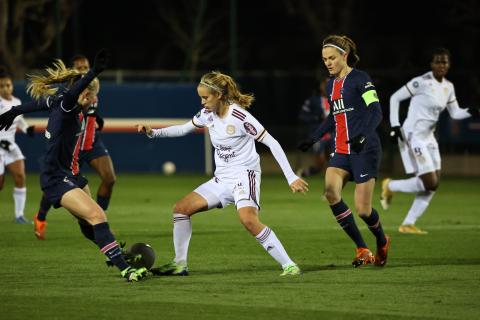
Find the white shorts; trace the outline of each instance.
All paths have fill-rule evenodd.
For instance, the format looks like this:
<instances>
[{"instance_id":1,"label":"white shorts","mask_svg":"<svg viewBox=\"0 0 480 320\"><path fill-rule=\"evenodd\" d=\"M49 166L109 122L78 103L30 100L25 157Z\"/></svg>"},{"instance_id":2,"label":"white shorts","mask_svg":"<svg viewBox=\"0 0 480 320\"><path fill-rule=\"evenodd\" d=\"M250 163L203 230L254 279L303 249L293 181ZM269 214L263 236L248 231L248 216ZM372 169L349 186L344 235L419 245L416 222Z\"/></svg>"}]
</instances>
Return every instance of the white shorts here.
<instances>
[{"instance_id":1,"label":"white shorts","mask_svg":"<svg viewBox=\"0 0 480 320\"><path fill-rule=\"evenodd\" d=\"M24 160L25 158L21 150L18 145L14 142L11 142L10 146L9 147L10 150L8 151L2 148L0 148L0 175L3 175L5 171L5 167L16 161L20 160Z\"/></svg>"},{"instance_id":2,"label":"white shorts","mask_svg":"<svg viewBox=\"0 0 480 320\"><path fill-rule=\"evenodd\" d=\"M413 132L405 132L407 143L399 141L399 146L405 170L407 174L415 173L418 176L431 172L437 171L441 169L441 159L438 144L433 134L432 133L425 137L420 137L413 134Z\"/></svg>"},{"instance_id":3,"label":"white shorts","mask_svg":"<svg viewBox=\"0 0 480 320\"><path fill-rule=\"evenodd\" d=\"M261 173L253 170L239 171L235 177L227 178L224 177L220 178L214 177L194 190L198 194L207 200L208 205L208 209L225 207L231 204L235 204L237 210L243 207L255 207L260 210L260 193Z\"/></svg>"}]
</instances>

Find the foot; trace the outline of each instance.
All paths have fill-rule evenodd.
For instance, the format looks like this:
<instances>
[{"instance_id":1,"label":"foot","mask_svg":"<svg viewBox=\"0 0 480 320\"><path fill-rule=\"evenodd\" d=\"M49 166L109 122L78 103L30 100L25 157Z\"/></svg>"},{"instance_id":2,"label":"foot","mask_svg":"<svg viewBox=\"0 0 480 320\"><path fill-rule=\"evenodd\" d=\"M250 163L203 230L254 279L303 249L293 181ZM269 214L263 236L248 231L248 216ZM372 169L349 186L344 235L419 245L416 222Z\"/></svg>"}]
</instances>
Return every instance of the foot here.
<instances>
[{"instance_id":1,"label":"foot","mask_svg":"<svg viewBox=\"0 0 480 320\"><path fill-rule=\"evenodd\" d=\"M155 268L151 268L150 271L153 275L164 276L170 275L175 276L188 276L189 272L186 263L177 263L173 261L172 262L165 264Z\"/></svg>"},{"instance_id":2,"label":"foot","mask_svg":"<svg viewBox=\"0 0 480 320\"><path fill-rule=\"evenodd\" d=\"M40 240L45 240L45 236L46 228L47 224L46 221L42 221L38 220L38 212L34 217L33 222L34 220L34 233L37 239Z\"/></svg>"},{"instance_id":3,"label":"foot","mask_svg":"<svg viewBox=\"0 0 480 320\"><path fill-rule=\"evenodd\" d=\"M381 184L382 190L380 200L381 205L384 210L388 210L392 200L393 195L393 191L389 189L388 185L391 180L390 178L387 178L382 180Z\"/></svg>"},{"instance_id":4,"label":"foot","mask_svg":"<svg viewBox=\"0 0 480 320\"><path fill-rule=\"evenodd\" d=\"M301 274L302 272L300 268L296 264L292 264L287 266L283 269L283 272L279 275L282 276L296 276Z\"/></svg>"},{"instance_id":5,"label":"foot","mask_svg":"<svg viewBox=\"0 0 480 320\"><path fill-rule=\"evenodd\" d=\"M412 234L423 235L428 234L428 232L420 229L413 224L404 224L399 227L398 230L401 233L408 234Z\"/></svg>"},{"instance_id":6,"label":"foot","mask_svg":"<svg viewBox=\"0 0 480 320\"><path fill-rule=\"evenodd\" d=\"M368 248L357 248L356 251L356 256L352 263L352 265L356 268L360 267L363 265L372 264L375 262L375 258L372 253Z\"/></svg>"},{"instance_id":7,"label":"foot","mask_svg":"<svg viewBox=\"0 0 480 320\"><path fill-rule=\"evenodd\" d=\"M21 216L15 218L15 223L20 224L32 224L33 222L29 220L22 215L23 216Z\"/></svg>"},{"instance_id":8,"label":"foot","mask_svg":"<svg viewBox=\"0 0 480 320\"><path fill-rule=\"evenodd\" d=\"M127 280L129 282L136 282L146 277L147 275L147 270L146 268L142 268L136 269L132 267L129 267L121 271L121 276Z\"/></svg>"},{"instance_id":9,"label":"foot","mask_svg":"<svg viewBox=\"0 0 480 320\"><path fill-rule=\"evenodd\" d=\"M390 236L386 235L385 236L386 240L386 244L384 246L378 247L376 252L374 265L379 267L383 267L386 265L387 261L388 252L390 245L391 240Z\"/></svg>"}]
</instances>

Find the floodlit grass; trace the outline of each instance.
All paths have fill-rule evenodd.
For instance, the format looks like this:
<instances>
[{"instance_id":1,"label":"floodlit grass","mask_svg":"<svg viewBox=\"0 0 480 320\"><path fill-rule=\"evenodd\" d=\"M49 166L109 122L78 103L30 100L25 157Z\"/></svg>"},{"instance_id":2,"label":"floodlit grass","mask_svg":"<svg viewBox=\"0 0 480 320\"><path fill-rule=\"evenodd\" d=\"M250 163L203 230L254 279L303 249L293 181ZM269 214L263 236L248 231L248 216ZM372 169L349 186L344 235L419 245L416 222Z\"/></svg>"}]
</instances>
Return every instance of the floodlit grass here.
<instances>
[{"instance_id":1,"label":"floodlit grass","mask_svg":"<svg viewBox=\"0 0 480 320\"><path fill-rule=\"evenodd\" d=\"M63 209L51 211L48 219L47 240L39 241L33 236L32 226L13 224L12 180L7 175L7 183L0 195L0 237L2 264L0 271L0 319L307 319L474 319L480 317L480 216L477 179L444 179L427 212L417 224L430 232L425 236L400 235L396 230L413 200L413 195L396 195L390 212L383 212L378 203L378 185L375 200L386 232L393 237L388 265L382 269L368 266L362 269L353 269L350 264L354 254L354 246L336 223L326 203L320 197L323 186L322 177L310 178L311 192L307 195L292 194L283 178L278 176L264 176L262 181L261 220L275 231L291 256L305 271L300 277L280 278L281 269L239 223L233 207L199 214L193 218L193 233L189 257L190 277L151 277L139 283L126 283L116 269L106 269L104 257L92 243L83 238L74 219ZM157 264L170 261L173 256L171 208L176 201L208 178L200 176L185 176L127 175L119 174L108 215L110 224L117 238L129 242L147 242L153 246L157 254ZM27 218L31 218L37 209L40 193L36 176L28 176ZM374 239L361 219L355 218L367 242L375 250ZM345 200L352 206L353 187L349 185L345 191ZM92 191L98 184L98 178L90 175Z\"/></svg>"}]
</instances>

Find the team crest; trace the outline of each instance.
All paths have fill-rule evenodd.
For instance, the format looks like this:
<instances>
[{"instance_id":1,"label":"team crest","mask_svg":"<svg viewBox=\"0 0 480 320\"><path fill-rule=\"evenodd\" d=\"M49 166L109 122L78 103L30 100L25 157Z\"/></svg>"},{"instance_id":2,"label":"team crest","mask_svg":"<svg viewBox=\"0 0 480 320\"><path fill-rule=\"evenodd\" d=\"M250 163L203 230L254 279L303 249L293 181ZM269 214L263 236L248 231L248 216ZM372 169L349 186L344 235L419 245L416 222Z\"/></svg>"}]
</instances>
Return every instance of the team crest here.
<instances>
[{"instance_id":1,"label":"team crest","mask_svg":"<svg viewBox=\"0 0 480 320\"><path fill-rule=\"evenodd\" d=\"M257 134L257 130L255 128L252 124L248 122L244 122L244 127L247 133L248 133L254 136Z\"/></svg>"},{"instance_id":2,"label":"team crest","mask_svg":"<svg viewBox=\"0 0 480 320\"><path fill-rule=\"evenodd\" d=\"M230 135L236 134L235 133L235 126L233 125L227 125L226 129L226 133Z\"/></svg>"}]
</instances>

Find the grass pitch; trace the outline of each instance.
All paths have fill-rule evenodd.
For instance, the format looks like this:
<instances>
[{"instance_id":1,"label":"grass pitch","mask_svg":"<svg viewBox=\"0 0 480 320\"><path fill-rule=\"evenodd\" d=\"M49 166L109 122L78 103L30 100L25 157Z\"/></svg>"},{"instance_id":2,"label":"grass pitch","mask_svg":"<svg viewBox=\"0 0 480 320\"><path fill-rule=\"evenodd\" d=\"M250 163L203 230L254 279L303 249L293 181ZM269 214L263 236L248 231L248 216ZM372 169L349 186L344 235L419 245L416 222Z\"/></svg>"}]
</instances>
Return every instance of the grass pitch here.
<instances>
[{"instance_id":1,"label":"grass pitch","mask_svg":"<svg viewBox=\"0 0 480 320\"><path fill-rule=\"evenodd\" d=\"M336 223L327 205L320 197L324 185L321 177L310 178L311 192L307 195L292 194L282 176L264 176L262 181L261 220L275 231L290 255L305 271L300 277L280 278L281 269L239 223L233 207L197 214L193 219L193 232L189 256L190 277L151 277L139 283L126 283L116 269L106 269L104 257L93 244L83 238L74 219L63 209L52 210L48 218L47 241L37 241L33 234L32 226L13 224L12 180L7 175L7 182L0 196L0 249L2 260L0 271L0 319L307 319L474 319L480 317L480 216L477 179L444 179L427 212L417 224L430 232L425 236L402 235L396 232L413 199L412 195L397 194L389 212L383 212L378 203L379 185L374 199L386 231L393 238L388 264L382 269L368 266L362 269L353 269L350 264L354 254L354 246ZM173 256L171 208L175 201L209 178L200 176L119 175L108 214L110 224L118 239L125 240L129 243L146 242L153 246L157 255L157 264L170 261ZM28 179L27 217L31 218L37 209L40 194L37 177L30 175ZM363 222L355 217L369 246L375 251L375 241ZM346 202L352 206L353 187L350 183L344 192ZM97 176L89 176L91 189L95 191L98 184Z\"/></svg>"}]
</instances>

